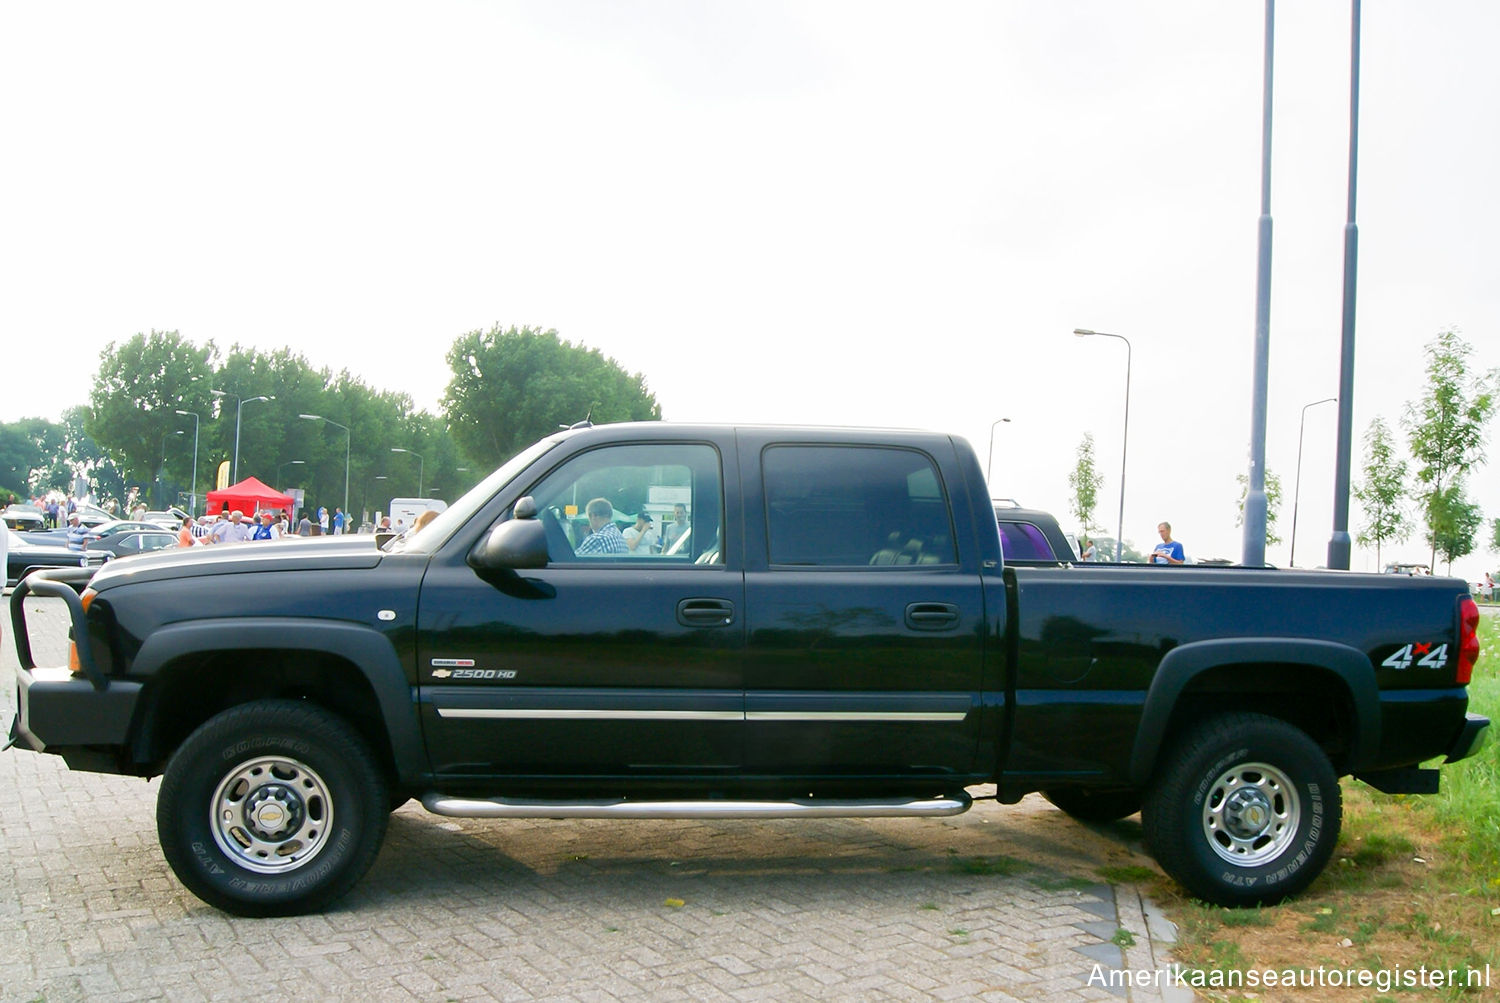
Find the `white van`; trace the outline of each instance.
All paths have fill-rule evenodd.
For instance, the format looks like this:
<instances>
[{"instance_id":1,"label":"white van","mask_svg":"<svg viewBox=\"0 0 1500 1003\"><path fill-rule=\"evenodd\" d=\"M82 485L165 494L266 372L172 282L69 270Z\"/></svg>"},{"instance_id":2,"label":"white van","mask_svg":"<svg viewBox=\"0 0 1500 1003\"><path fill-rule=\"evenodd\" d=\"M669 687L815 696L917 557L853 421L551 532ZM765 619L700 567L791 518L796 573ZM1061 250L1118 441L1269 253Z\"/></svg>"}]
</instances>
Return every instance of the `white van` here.
<instances>
[{"instance_id":1,"label":"white van","mask_svg":"<svg viewBox=\"0 0 1500 1003\"><path fill-rule=\"evenodd\" d=\"M428 510L440 512L445 511L447 507L446 502L440 499L424 498L393 498L388 509L392 531L398 533L411 527L421 513Z\"/></svg>"}]
</instances>

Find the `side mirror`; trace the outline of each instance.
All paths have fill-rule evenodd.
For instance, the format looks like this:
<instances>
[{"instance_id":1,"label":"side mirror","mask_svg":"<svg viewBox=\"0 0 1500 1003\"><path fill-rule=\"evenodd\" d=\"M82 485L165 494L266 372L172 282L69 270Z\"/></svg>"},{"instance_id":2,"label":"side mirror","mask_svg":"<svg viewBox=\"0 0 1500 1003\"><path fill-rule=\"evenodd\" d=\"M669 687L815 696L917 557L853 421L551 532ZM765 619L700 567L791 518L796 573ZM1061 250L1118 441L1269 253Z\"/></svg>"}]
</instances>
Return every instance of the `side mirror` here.
<instances>
[{"instance_id":1,"label":"side mirror","mask_svg":"<svg viewBox=\"0 0 1500 1003\"><path fill-rule=\"evenodd\" d=\"M548 552L545 528L536 518L537 507L533 499L528 496L518 500L514 508L514 518L497 525L471 554L469 564L479 570L518 570L544 568L548 562Z\"/></svg>"}]
</instances>

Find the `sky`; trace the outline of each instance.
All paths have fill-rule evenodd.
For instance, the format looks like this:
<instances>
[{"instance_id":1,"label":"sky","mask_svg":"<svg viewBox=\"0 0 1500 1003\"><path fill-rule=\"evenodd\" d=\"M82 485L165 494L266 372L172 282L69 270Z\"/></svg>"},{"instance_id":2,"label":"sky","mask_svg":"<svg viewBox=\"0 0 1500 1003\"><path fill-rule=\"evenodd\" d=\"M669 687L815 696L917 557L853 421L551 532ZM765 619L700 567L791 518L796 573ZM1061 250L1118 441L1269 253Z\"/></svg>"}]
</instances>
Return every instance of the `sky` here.
<instances>
[{"instance_id":1,"label":"sky","mask_svg":"<svg viewBox=\"0 0 1500 1003\"><path fill-rule=\"evenodd\" d=\"M436 412L450 374L443 355L457 336L496 325L547 327L644 375L667 419L919 427L964 435L991 466L992 493L1055 512L1069 529L1067 476L1086 433L1105 479L1095 519L1109 536L1118 526L1124 448L1124 538L1148 549L1165 519L1193 557L1241 557L1237 475L1248 471L1261 157L1263 5L1249 2L811 3L560 3L4 4L0 14L0 334L0 422L85 404L100 351L139 332L173 329L192 341L292 350ZM1499 5L1483 0L1368 0L1363 7L1357 220L1359 229L1354 478L1371 418L1393 426L1423 388L1424 345L1450 327L1474 344L1473 369L1500 366L1500 291L1491 236L1500 229L1496 194ZM1298 565L1323 564L1332 528L1336 405L1303 406L1337 394L1349 145L1349 3L1303 0L1276 9L1271 212L1274 220L1266 459L1286 488L1270 562L1286 565L1296 500ZM1470 474L1470 493L1490 519L1500 514L1500 458ZM1129 438L1124 437L1126 344L1070 334L1076 327L1130 339ZM1500 563L1482 549L1453 569L1473 581ZM1418 533L1381 557L1426 562ZM1374 550L1355 548L1353 568L1377 571Z\"/></svg>"}]
</instances>

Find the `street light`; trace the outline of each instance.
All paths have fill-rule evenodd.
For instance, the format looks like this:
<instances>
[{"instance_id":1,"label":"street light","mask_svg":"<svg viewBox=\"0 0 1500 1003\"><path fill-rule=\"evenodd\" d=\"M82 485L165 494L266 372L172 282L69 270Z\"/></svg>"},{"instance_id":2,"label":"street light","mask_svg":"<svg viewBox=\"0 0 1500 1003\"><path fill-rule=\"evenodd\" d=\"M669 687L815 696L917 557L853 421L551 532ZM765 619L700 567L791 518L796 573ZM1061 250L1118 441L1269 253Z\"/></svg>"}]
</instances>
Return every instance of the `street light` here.
<instances>
[{"instance_id":1,"label":"street light","mask_svg":"<svg viewBox=\"0 0 1500 1003\"><path fill-rule=\"evenodd\" d=\"M346 474L343 510L346 520L350 517L348 500L350 463L350 450L352 442L352 434L349 428L320 415L302 413L298 415L300 419L322 421L340 428L346 432Z\"/></svg>"},{"instance_id":2,"label":"street light","mask_svg":"<svg viewBox=\"0 0 1500 1003\"><path fill-rule=\"evenodd\" d=\"M1003 423L1008 423L1012 420L1007 417L1002 417L993 422L990 427L989 440L989 445L987 453L986 474L986 483L989 484L993 452L993 445L995 429L998 424Z\"/></svg>"},{"instance_id":3,"label":"street light","mask_svg":"<svg viewBox=\"0 0 1500 1003\"><path fill-rule=\"evenodd\" d=\"M211 390L212 395L221 397L228 396L234 397L237 401L235 441L231 479L232 483L238 483L237 467L240 438L240 432L241 414L244 403L275 400L274 395L262 395L242 400L236 395L221 391Z\"/></svg>"},{"instance_id":4,"label":"street light","mask_svg":"<svg viewBox=\"0 0 1500 1003\"><path fill-rule=\"evenodd\" d=\"M300 460L294 460L290 461L286 461L278 465L277 470L277 481L279 485L282 481L281 471L288 465L305 465L306 461Z\"/></svg>"},{"instance_id":5,"label":"street light","mask_svg":"<svg viewBox=\"0 0 1500 1003\"><path fill-rule=\"evenodd\" d=\"M1119 522L1119 529L1116 542L1115 563L1122 561L1123 533L1123 516L1125 496L1126 452L1128 448L1128 425L1130 390L1132 346L1128 339L1121 335L1084 329L1075 329L1073 333L1078 337L1099 336L1118 339L1125 343L1127 350L1127 361L1125 387L1124 422L1122 445L1122 467L1120 491Z\"/></svg>"},{"instance_id":6,"label":"street light","mask_svg":"<svg viewBox=\"0 0 1500 1003\"><path fill-rule=\"evenodd\" d=\"M419 482L418 497L424 497L422 488L423 480L423 459L421 455L412 450L396 447L392 447L390 452L397 453L405 453L417 456L419 460Z\"/></svg>"},{"instance_id":7,"label":"street light","mask_svg":"<svg viewBox=\"0 0 1500 1003\"><path fill-rule=\"evenodd\" d=\"M177 430L163 435L161 449L161 463L159 467L157 480L158 494L158 498L163 504L163 508L167 507L165 504L165 495L163 483L163 479L165 458L165 449L166 441L176 434L178 436L186 434L181 430Z\"/></svg>"},{"instance_id":8,"label":"street light","mask_svg":"<svg viewBox=\"0 0 1500 1003\"><path fill-rule=\"evenodd\" d=\"M190 505L190 513L196 517L196 477L199 441L199 429L200 417L197 413L176 408L175 413L179 415L190 415L195 418L194 449L193 469Z\"/></svg>"},{"instance_id":9,"label":"street light","mask_svg":"<svg viewBox=\"0 0 1500 1003\"><path fill-rule=\"evenodd\" d=\"M387 475L375 475L371 480L370 490L373 491L378 486L378 482L389 480ZM364 508L368 510L368 497L366 497ZM362 511L362 520L364 514Z\"/></svg>"},{"instance_id":10,"label":"street light","mask_svg":"<svg viewBox=\"0 0 1500 1003\"><path fill-rule=\"evenodd\" d=\"M1332 397L1308 403L1302 407L1299 425L1299 439L1297 465L1294 494L1294 511L1291 535L1289 562L1289 566L1295 567L1295 549L1298 513L1298 506L1300 499L1300 475L1303 447L1303 434L1305 430L1305 420L1308 409L1324 403L1337 402L1338 398Z\"/></svg>"}]
</instances>

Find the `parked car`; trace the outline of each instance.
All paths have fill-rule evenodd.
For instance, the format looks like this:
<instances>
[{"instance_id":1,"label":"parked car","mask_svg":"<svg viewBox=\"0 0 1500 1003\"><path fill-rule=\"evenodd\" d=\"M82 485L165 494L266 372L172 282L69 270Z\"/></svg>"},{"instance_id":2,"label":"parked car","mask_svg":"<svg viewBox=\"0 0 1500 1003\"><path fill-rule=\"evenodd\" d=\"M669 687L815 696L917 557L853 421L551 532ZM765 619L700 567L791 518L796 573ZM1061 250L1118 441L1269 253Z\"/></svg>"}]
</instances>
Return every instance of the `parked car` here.
<instances>
[{"instance_id":1,"label":"parked car","mask_svg":"<svg viewBox=\"0 0 1500 1003\"><path fill-rule=\"evenodd\" d=\"M132 530L115 533L101 539L89 541L86 545L86 551L90 553L106 553L115 558L130 556L178 546L179 542L177 534L157 527L146 530Z\"/></svg>"},{"instance_id":2,"label":"parked car","mask_svg":"<svg viewBox=\"0 0 1500 1003\"><path fill-rule=\"evenodd\" d=\"M127 520L111 520L104 523L88 527L88 540L105 538L119 533L140 530L159 530L164 528L153 523ZM20 534L29 542L44 545L64 545L70 529L65 525L60 528L38 532L30 532Z\"/></svg>"},{"instance_id":3,"label":"parked car","mask_svg":"<svg viewBox=\"0 0 1500 1003\"><path fill-rule=\"evenodd\" d=\"M171 505L167 510L160 511L156 510L145 512L143 518L146 522L175 530L181 527L183 520L190 517L186 511Z\"/></svg>"},{"instance_id":4,"label":"parked car","mask_svg":"<svg viewBox=\"0 0 1500 1003\"><path fill-rule=\"evenodd\" d=\"M19 503L8 506L0 513L0 520L3 520L7 528L19 531L40 531L45 529L45 514L35 506Z\"/></svg>"},{"instance_id":5,"label":"parked car","mask_svg":"<svg viewBox=\"0 0 1500 1003\"><path fill-rule=\"evenodd\" d=\"M65 567L72 568L101 566L107 559L103 553L94 554L70 550L64 545L37 544L8 529L2 529L8 534L7 549L6 586L13 586L32 572L47 568Z\"/></svg>"},{"instance_id":6,"label":"parked car","mask_svg":"<svg viewBox=\"0 0 1500 1003\"><path fill-rule=\"evenodd\" d=\"M102 540L123 533L139 531L151 531L164 530L162 526L150 521L124 520L117 519L89 528L88 535L89 540Z\"/></svg>"},{"instance_id":7,"label":"parked car","mask_svg":"<svg viewBox=\"0 0 1500 1003\"><path fill-rule=\"evenodd\" d=\"M1078 561L1079 557L1072 539L1062 531L1056 519L1047 512L1022 508L1009 499L994 499L992 503L1000 536L1003 557L1006 564L1020 566L1053 565Z\"/></svg>"}]
</instances>

